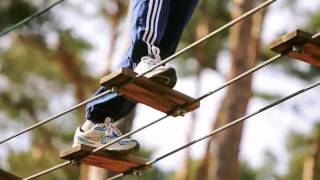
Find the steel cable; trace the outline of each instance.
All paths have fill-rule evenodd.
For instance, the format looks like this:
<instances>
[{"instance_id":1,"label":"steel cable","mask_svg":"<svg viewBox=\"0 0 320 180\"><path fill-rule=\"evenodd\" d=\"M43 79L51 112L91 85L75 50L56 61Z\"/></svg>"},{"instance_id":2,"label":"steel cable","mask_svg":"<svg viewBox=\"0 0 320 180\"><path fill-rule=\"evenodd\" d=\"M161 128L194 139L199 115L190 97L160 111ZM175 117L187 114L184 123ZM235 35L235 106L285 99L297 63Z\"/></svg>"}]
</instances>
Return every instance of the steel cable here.
<instances>
[{"instance_id":1,"label":"steel cable","mask_svg":"<svg viewBox=\"0 0 320 180\"><path fill-rule=\"evenodd\" d=\"M170 61L194 47L205 41L224 30L230 27L239 22L245 18L253 14L263 8L267 6L276 1L277 0L269 0L265 2L254 8L223 26L204 37L188 46L180 51L167 58L160 63L149 69L149 70L138 75L132 79L126 82L122 86L133 81L136 78L143 76L152 71L158 67ZM79 104L70 109L39 123L24 130L15 135L0 142L0 144L1 144L6 141L31 130L52 120L63 115L64 114L68 113L77 108L106 94L110 92L107 91L102 94L98 95L99 97L95 96L90 99ZM128 133L105 145L97 148L92 151L92 152L96 152L112 144L113 144L119 140L124 138L132 134L142 130L149 126L166 118L170 116L168 115L165 116L135 131ZM55 166L54 167L41 172L27 178L25 179L35 178L48 173L56 170L70 164L71 160L66 162L62 163ZM202 97L202 99L212 94L208 93ZM230 84L235 82L237 81L235 81L230 83Z\"/></svg>"},{"instance_id":2,"label":"steel cable","mask_svg":"<svg viewBox=\"0 0 320 180\"><path fill-rule=\"evenodd\" d=\"M312 89L320 85L320 81L318 81L307 87L289 95L262 108L248 115L242 117L231 122L212 131L206 135L203 136L188 143L161 156L151 161L149 161L144 165L135 170L139 171L139 168L149 167L155 163L165 158L182 150L191 146L192 145L197 143L223 131L236 125L250 118L267 110L290 99L294 97ZM121 173L106 180L108 180L115 179L124 176L130 172L134 171L134 169L132 169L127 172Z\"/></svg>"},{"instance_id":3,"label":"steel cable","mask_svg":"<svg viewBox=\"0 0 320 180\"><path fill-rule=\"evenodd\" d=\"M187 105L185 105L179 108L179 107L174 111L173 112L173 113L177 113L176 111L181 112L181 109L183 112L183 109L191 105L201 101L209 96L214 94L226 87L249 75L266 66L270 64L283 56L281 55L276 55L268 60L253 68L249 70L230 80L224 84L213 90L203 95L196 99L191 103ZM106 144L95 149L90 153L92 153L96 152L105 148L112 145L120 140L130 136L144 129L165 119L171 115L169 114L166 115L145 125L133 131L127 133L111 141ZM57 169L55 169L51 171L46 170L38 173L37 172L37 176L29 176L35 178L46 174L55 170ZM60 165L55 165L58 166Z\"/></svg>"},{"instance_id":4,"label":"steel cable","mask_svg":"<svg viewBox=\"0 0 320 180\"><path fill-rule=\"evenodd\" d=\"M40 16L51 9L52 8L56 6L66 0L61 0L54 3L46 8L31 15L15 24L7 28L1 32L0 33L0 37L1 37L13 31L14 31L27 23L36 18Z\"/></svg>"},{"instance_id":5,"label":"steel cable","mask_svg":"<svg viewBox=\"0 0 320 180\"><path fill-rule=\"evenodd\" d=\"M216 35L222 31L232 26L263 8L267 6L276 1L277 0L269 0L248 11L242 15L226 24L197 41L186 47L174 54L152 67L148 70L124 82L119 88L120 88L133 81L137 78L138 78L143 76L164 64L171 61L175 58L203 42ZM22 130L15 134L4 139L0 141L0 145L7 141L27 132L31 130L47 123L55 119L76 109L80 107L105 95L109 93L108 91L107 91L103 93L93 97L88 100L85 101L80 103L69 109L51 117L36 124Z\"/></svg>"}]
</instances>

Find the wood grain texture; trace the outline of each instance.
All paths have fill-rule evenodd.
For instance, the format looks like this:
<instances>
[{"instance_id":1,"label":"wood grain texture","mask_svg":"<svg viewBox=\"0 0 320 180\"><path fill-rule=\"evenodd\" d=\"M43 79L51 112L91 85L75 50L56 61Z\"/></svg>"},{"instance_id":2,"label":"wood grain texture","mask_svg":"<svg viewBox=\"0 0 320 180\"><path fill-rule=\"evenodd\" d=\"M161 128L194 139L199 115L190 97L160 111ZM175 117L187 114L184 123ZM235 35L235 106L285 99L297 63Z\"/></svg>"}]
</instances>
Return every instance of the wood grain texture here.
<instances>
[{"instance_id":1,"label":"wood grain texture","mask_svg":"<svg viewBox=\"0 0 320 180\"><path fill-rule=\"evenodd\" d=\"M15 175L1 169L0 170L0 180L20 180L23 179Z\"/></svg>"},{"instance_id":2,"label":"wood grain texture","mask_svg":"<svg viewBox=\"0 0 320 180\"><path fill-rule=\"evenodd\" d=\"M314 38L312 38L312 34L299 30L295 31L285 35L274 41L271 45L271 50L278 53L285 54L290 57L296 59L300 60L313 65L320 67L320 36L318 36ZM292 49L294 46L298 48L298 51L293 51Z\"/></svg>"},{"instance_id":3,"label":"wood grain texture","mask_svg":"<svg viewBox=\"0 0 320 180\"><path fill-rule=\"evenodd\" d=\"M101 79L100 82L101 85L107 87L115 87L119 88L119 93L123 96L138 103L142 103L156 109L160 111L168 114L178 107L189 104L195 100L195 99L175 90L168 87L155 82L145 77L141 77L137 78L130 83L122 87L122 84L131 80L137 75L135 72L130 69L123 68L106 76ZM186 107L186 112L190 112L196 109L200 106L200 103L196 103Z\"/></svg>"},{"instance_id":4,"label":"wood grain texture","mask_svg":"<svg viewBox=\"0 0 320 180\"><path fill-rule=\"evenodd\" d=\"M79 160L81 163L106 169L114 172L119 173L125 172L133 168L137 168L140 166L144 165L147 161L146 159L135 156L131 154L126 154L114 153L104 150L88 155L95 148L85 145L78 145L78 146L64 150L60 152L60 158L67 160ZM84 156L87 155L89 156Z\"/></svg>"}]
</instances>

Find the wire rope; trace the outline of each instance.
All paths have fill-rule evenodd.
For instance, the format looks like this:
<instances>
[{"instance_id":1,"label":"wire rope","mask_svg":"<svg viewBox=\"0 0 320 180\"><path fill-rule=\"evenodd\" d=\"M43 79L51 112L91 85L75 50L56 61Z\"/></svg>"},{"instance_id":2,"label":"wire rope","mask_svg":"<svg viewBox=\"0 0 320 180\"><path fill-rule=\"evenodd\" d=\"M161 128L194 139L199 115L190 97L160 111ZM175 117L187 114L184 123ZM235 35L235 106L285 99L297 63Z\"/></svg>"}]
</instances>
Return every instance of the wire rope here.
<instances>
[{"instance_id":1,"label":"wire rope","mask_svg":"<svg viewBox=\"0 0 320 180\"><path fill-rule=\"evenodd\" d=\"M242 117L224 125L199 138L187 143L182 146L171 151L153 160L149 161L144 165L143 165L136 169L138 171L142 168L149 167L159 161L186 148L187 148L201 141L209 138L215 135L244 121L267 110L288 100L303 93L312 89L320 85L320 80L316 82L305 88L295 92L266 106L248 115ZM134 169L129 170L129 171L115 175L115 176L108 179L106 180L111 180L130 174L136 170ZM140 173L135 173L138 174Z\"/></svg>"},{"instance_id":2,"label":"wire rope","mask_svg":"<svg viewBox=\"0 0 320 180\"><path fill-rule=\"evenodd\" d=\"M152 67L148 70L126 81L120 86L117 88L120 88L135 80L135 79L143 76L166 63L171 61L175 58L191 49L192 48L209 39L226 29L232 26L255 13L261 9L267 6L276 1L277 0L268 0L243 14L237 18L222 26L216 30L212 32L188 46L170 56L156 65ZM108 91L93 97L88 100L82 102L69 109L42 121L29 127L22 130L15 134L4 139L0 141L0 145L7 141L27 132L28 132L33 129L45 124L55 119L76 109L105 95L106 95L111 92L109 89Z\"/></svg>"},{"instance_id":3,"label":"wire rope","mask_svg":"<svg viewBox=\"0 0 320 180\"><path fill-rule=\"evenodd\" d=\"M224 84L213 90L203 95L196 99L191 103L178 108L171 113L183 113L183 109L191 105L201 101L209 96L214 94L226 87L249 75L266 66L270 64L283 56L281 55L277 55L257 66L249 70L230 80ZM140 131L141 131L146 128L163 120L170 116L170 114L168 114L164 116L145 125L133 131L127 133L113 140L102 146L98 147L92 151L92 153L96 152L110 146L115 143ZM31 176L30 177L35 178L44 175L53 171L57 169L53 168L51 171L45 170L36 174L36 177L35 175ZM68 165L72 161L66 161L69 162ZM61 165L59 164L54 167Z\"/></svg>"},{"instance_id":4,"label":"wire rope","mask_svg":"<svg viewBox=\"0 0 320 180\"><path fill-rule=\"evenodd\" d=\"M35 13L29 16L15 24L11 26L0 32L0 37L1 37L8 34L9 33L16 30L17 29L21 27L32 20L40 16L51 9L64 1L66 0L60 0L56 2L46 8Z\"/></svg>"}]
</instances>

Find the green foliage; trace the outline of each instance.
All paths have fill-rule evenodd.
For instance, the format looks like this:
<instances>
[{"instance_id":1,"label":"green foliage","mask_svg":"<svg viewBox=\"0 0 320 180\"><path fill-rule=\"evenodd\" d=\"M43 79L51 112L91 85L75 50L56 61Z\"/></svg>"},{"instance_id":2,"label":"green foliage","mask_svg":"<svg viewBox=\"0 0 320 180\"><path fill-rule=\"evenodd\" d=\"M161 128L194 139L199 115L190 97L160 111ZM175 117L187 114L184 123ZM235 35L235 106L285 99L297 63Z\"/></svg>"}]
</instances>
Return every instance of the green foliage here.
<instances>
[{"instance_id":1,"label":"green foliage","mask_svg":"<svg viewBox=\"0 0 320 180\"><path fill-rule=\"evenodd\" d=\"M16 23L33 14L38 11L38 7L29 1L23 0L11 0L9 1L1 1L0 4L0 18L1 16L0 25L0 31L2 31L8 27ZM40 24L47 20L49 16L47 12L47 14L44 14L38 18L33 20L32 22L26 24L22 29L21 29L17 31L26 30L28 31L38 29Z\"/></svg>"},{"instance_id":2,"label":"green foliage","mask_svg":"<svg viewBox=\"0 0 320 180\"><path fill-rule=\"evenodd\" d=\"M254 92L254 96L260 98L261 98L268 101L274 101L280 99L281 97L282 96L278 95L262 92Z\"/></svg>"},{"instance_id":3,"label":"green foliage","mask_svg":"<svg viewBox=\"0 0 320 180\"><path fill-rule=\"evenodd\" d=\"M58 20L54 20L54 14L50 12L26 25L23 29L18 31L17 34L27 38L27 42L16 36L8 37L10 41L8 47L0 49L0 76L5 82L0 81L0 113L5 115L7 119L1 119L1 123L24 126L38 122L43 117L47 117L61 107L52 107L51 102L59 99L59 106L64 107L66 99L59 98L66 94L71 95L76 92L67 73L57 59L61 53L65 53L74 61L76 73L84 78L81 85L85 92L91 92L92 82L96 81L99 77L91 77L83 59L86 52L92 50L92 46L84 39L78 36L70 29L64 29ZM30 149L22 152L11 148L7 160L12 171L22 176L26 176L52 166L60 162L58 155L58 151L70 145L74 130L75 122L83 120L83 112L68 115L63 123L47 125L32 132L29 141L31 145ZM211 31L216 29L231 19L228 10L229 1L222 1L202 0L199 5L197 10L190 23L185 30L180 46L182 48L199 39L198 33L202 28L202 32ZM194 74L197 69L188 69L185 63L191 61L197 63L200 70L204 68L216 69L216 60L218 55L226 46L227 30L182 56L178 65L185 75ZM49 1L36 1L42 4L34 4L35 1L17 0L0 1L0 31L37 11ZM302 163L307 153L311 137L303 134L292 133L289 138L288 147L288 152L290 156L290 162L289 173L282 179L300 179L301 175ZM245 162L241 163L240 174L240 179L275 179L275 168L276 159L270 154L266 154L267 159L262 167L255 169ZM280 61L287 72L307 81L311 80L319 75L320 70L308 65L302 68L291 61ZM68 167L46 176L42 179L78 179L80 173L78 167ZM173 179L173 173L166 173L157 168L155 168L146 172L140 179ZM320 15L318 11L310 20L308 29L312 32L319 30ZM194 177L199 161L191 160L190 176ZM57 44L49 44L47 33L57 35ZM260 96L269 99L276 98L262 92ZM151 152L141 151L143 157L150 157ZM121 5L125 5L128 1L121 1ZM135 177L127 177L124 179L138 179ZM1 131L6 132L5 127L1 127ZM99 13L101 16L105 18L106 14ZM38 29L46 29L47 31L42 31ZM271 55L265 54L266 58Z\"/></svg>"},{"instance_id":4,"label":"green foliage","mask_svg":"<svg viewBox=\"0 0 320 180\"><path fill-rule=\"evenodd\" d=\"M0 23L0 32L4 28L10 25L13 25L14 23L19 21L30 15L35 12L36 12L37 8L35 6L28 2L24 0L11 0L10 2L8 1L1 1L0 4L0 17L2 17Z\"/></svg>"},{"instance_id":5,"label":"green foliage","mask_svg":"<svg viewBox=\"0 0 320 180\"><path fill-rule=\"evenodd\" d=\"M78 56L83 55L83 53L91 49L93 47L87 41L80 37L76 37L72 31L73 30L66 30L62 32L61 31L60 38L61 36L61 40L65 46L67 51L73 54Z\"/></svg>"},{"instance_id":6,"label":"green foliage","mask_svg":"<svg viewBox=\"0 0 320 180\"><path fill-rule=\"evenodd\" d=\"M320 69L319 68L312 65L287 58L283 58L283 60L279 61L284 69L287 73L305 81L312 81L318 77L319 77L320 73ZM306 26L299 28L313 34L319 33L320 29L320 15L319 11L315 11L315 13L310 15L306 21ZM290 11L295 12L297 8L298 9L299 9L298 5L298 1L294 0L290 0L288 4L289 5L290 3ZM284 32L283 34L284 34L288 32Z\"/></svg>"},{"instance_id":7,"label":"green foliage","mask_svg":"<svg viewBox=\"0 0 320 180\"><path fill-rule=\"evenodd\" d=\"M53 81L61 85L65 84L64 78L58 65L44 56L32 47L27 46L15 41L9 49L0 54L0 62L1 72L0 74L6 78L8 82L7 86L3 87L0 92L0 96L2 100L0 103L0 107L2 111L7 113L11 118L19 118L20 114L26 112L33 112L46 110L47 104L46 97L47 93L38 85L45 84L48 82Z\"/></svg>"},{"instance_id":8,"label":"green foliage","mask_svg":"<svg viewBox=\"0 0 320 180\"><path fill-rule=\"evenodd\" d=\"M45 168L49 168L52 164L57 162L55 156L53 156L52 152L46 152L35 148L31 150L26 152L20 152L10 151L9 155L9 159L11 169L19 176L24 177L28 176L33 172L37 172L41 171ZM79 177L79 169L76 167L69 167L64 170L60 170L55 172L56 173L51 173L42 178L38 178L41 179L59 179L63 180L78 179Z\"/></svg>"},{"instance_id":9,"label":"green foliage","mask_svg":"<svg viewBox=\"0 0 320 180\"><path fill-rule=\"evenodd\" d=\"M310 31L311 32L316 33L320 32L320 12L318 11L316 11L316 13L312 15L308 22L308 28Z\"/></svg>"},{"instance_id":10,"label":"green foliage","mask_svg":"<svg viewBox=\"0 0 320 180\"><path fill-rule=\"evenodd\" d=\"M287 145L287 150L289 154L290 158L288 173L284 176L283 180L300 180L302 176L303 170L303 165L306 158L310 153L311 144L315 141L319 141L320 137L320 123L316 124L310 134L305 134L292 131L288 136Z\"/></svg>"},{"instance_id":11,"label":"green foliage","mask_svg":"<svg viewBox=\"0 0 320 180\"><path fill-rule=\"evenodd\" d=\"M273 180L278 179L276 173L276 166L277 160L275 156L272 152L268 151L267 150L264 154L264 159L262 165L262 166L257 168L257 179L260 180Z\"/></svg>"},{"instance_id":12,"label":"green foliage","mask_svg":"<svg viewBox=\"0 0 320 180\"><path fill-rule=\"evenodd\" d=\"M257 174L256 170L253 169L247 162L243 161L240 164L240 168L239 172L240 170L239 180L255 180L257 176Z\"/></svg>"},{"instance_id":13,"label":"green foliage","mask_svg":"<svg viewBox=\"0 0 320 180\"><path fill-rule=\"evenodd\" d=\"M9 78L12 82L19 83L25 83L31 75L37 75L49 81L54 80L61 84L65 84L65 79L60 69L58 64L54 61L52 59L49 55L44 56L41 50L33 48L32 46L27 46L26 44L22 44L16 41L8 50L0 55L1 72Z\"/></svg>"},{"instance_id":14,"label":"green foliage","mask_svg":"<svg viewBox=\"0 0 320 180\"><path fill-rule=\"evenodd\" d=\"M289 156L289 163L287 172L284 174L279 174L276 169L276 164L277 166L278 161L273 153L269 151L265 152L264 156L264 160L262 166L254 168L250 167L246 162L242 162L240 168L240 179L244 179L267 180L301 180L305 161L307 157L310 153L312 143L318 142L320 139L320 123L314 125L313 130L309 133L300 133L292 131L288 134L286 142L287 144L287 152Z\"/></svg>"},{"instance_id":15,"label":"green foliage","mask_svg":"<svg viewBox=\"0 0 320 180\"><path fill-rule=\"evenodd\" d=\"M74 93L74 89L71 85L72 83L69 72L65 70L59 58L67 56L69 61L73 60L75 73L85 81L81 85L84 91L91 90L91 84L93 79L87 72L83 58L84 53L91 48L90 44L83 39L75 36L70 30L65 30L57 24L54 24L59 31L51 29L50 33L57 34L60 38L55 46L47 41L47 35L38 29L48 28L53 18L52 14L48 13L41 17L47 19L46 23L42 23L41 18L33 21L21 30L17 31L15 36L8 36L10 40L10 44L0 50L0 113L5 115L5 119L1 119L1 123L4 123L10 127L16 127L16 131L22 128L38 122L45 117L48 117L59 108L66 106L61 96ZM52 123L32 131L29 141L31 148L27 151L19 152L20 144L11 149L7 158L8 163L12 172L24 177L36 172L43 170L60 162L58 154L61 149L70 146L76 122L83 119L83 115L81 111L82 118L73 113L65 117L68 121L61 124ZM20 0L0 1L0 15L5 19L0 21L0 27L2 28L13 24L41 8L30 2ZM80 176L79 168L66 168L50 174L42 179L76 179ZM51 104L58 99L61 107ZM7 132L6 126L1 126L1 132ZM21 136L16 139L20 140ZM41 6L45 6L42 2Z\"/></svg>"},{"instance_id":16,"label":"green foliage","mask_svg":"<svg viewBox=\"0 0 320 180\"><path fill-rule=\"evenodd\" d=\"M133 176L127 176L121 179L126 180L137 180L141 179L146 180L162 180L167 179L169 178L169 174L162 171L158 168L155 165L153 168L149 169L142 174L143 175L139 177ZM145 158L150 159L153 152L147 149L141 149L140 151L139 149L138 155Z\"/></svg>"},{"instance_id":17,"label":"green foliage","mask_svg":"<svg viewBox=\"0 0 320 180\"><path fill-rule=\"evenodd\" d=\"M286 73L290 76L308 82L312 82L319 78L320 73L320 69L318 67L293 59L292 59L285 56L271 65L275 68L279 68L279 71L282 71ZM298 28L313 34L320 32L320 15L319 11L315 11L315 13L307 16L306 22L306 26L302 25ZM298 16L300 12L299 11L299 1L295 0L288 0L284 2L285 6L282 8L285 8L294 14ZM260 58L265 60L270 58L274 56L275 54L269 50L269 46L267 49L263 49L262 53ZM268 100L272 100L274 95L275 98L278 95L276 95L265 92L260 92L255 94L259 97ZM285 32L280 33L278 37L290 32L283 31ZM307 13L303 14L304 15Z\"/></svg>"}]
</instances>

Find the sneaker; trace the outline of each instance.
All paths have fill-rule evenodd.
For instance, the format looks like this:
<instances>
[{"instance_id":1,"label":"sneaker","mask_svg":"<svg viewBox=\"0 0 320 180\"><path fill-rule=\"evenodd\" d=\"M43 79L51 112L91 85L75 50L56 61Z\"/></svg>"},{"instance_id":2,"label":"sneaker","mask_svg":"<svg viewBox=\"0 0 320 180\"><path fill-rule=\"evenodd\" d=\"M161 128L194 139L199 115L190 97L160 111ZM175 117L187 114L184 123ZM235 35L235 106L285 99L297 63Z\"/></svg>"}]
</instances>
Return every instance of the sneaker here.
<instances>
[{"instance_id":1,"label":"sneaker","mask_svg":"<svg viewBox=\"0 0 320 180\"><path fill-rule=\"evenodd\" d=\"M84 132L81 128L77 128L74 138L73 146L77 145L82 144L95 147L100 147L117 138L121 136L122 135L119 130L118 130L114 127L113 127L111 123L102 123L94 125L90 130ZM107 147L106 146L106 150L116 152L126 153L132 151L137 150L139 149L139 145L137 141L132 139L126 138L123 139Z\"/></svg>"},{"instance_id":2,"label":"sneaker","mask_svg":"<svg viewBox=\"0 0 320 180\"><path fill-rule=\"evenodd\" d=\"M144 76L154 81L165 85L171 88L173 88L175 85L177 81L176 70L175 72L174 68L163 65L164 66L160 66L147 74ZM145 72L156 65L161 62L161 60L157 58L154 58L147 56L144 57L143 56L140 62L137 66L134 71L139 74L141 74Z\"/></svg>"}]
</instances>

